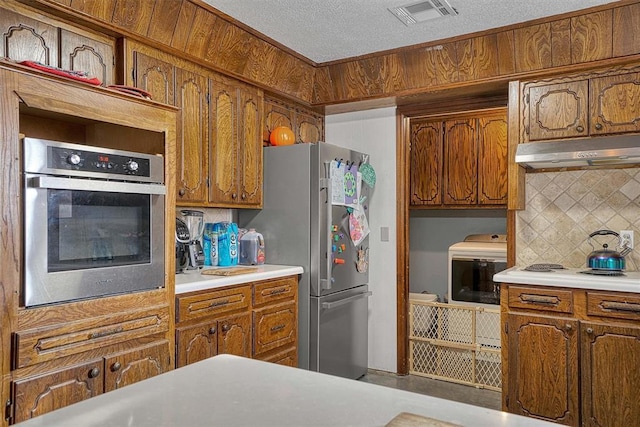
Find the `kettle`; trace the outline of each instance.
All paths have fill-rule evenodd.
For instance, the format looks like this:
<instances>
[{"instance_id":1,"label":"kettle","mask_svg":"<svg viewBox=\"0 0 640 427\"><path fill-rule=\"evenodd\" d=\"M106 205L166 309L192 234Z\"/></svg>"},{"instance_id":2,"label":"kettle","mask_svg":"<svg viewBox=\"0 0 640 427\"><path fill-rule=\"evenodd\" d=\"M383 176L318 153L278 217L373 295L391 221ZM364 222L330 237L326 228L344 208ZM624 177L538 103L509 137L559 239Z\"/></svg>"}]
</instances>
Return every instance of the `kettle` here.
<instances>
[{"instance_id":1,"label":"kettle","mask_svg":"<svg viewBox=\"0 0 640 427\"><path fill-rule=\"evenodd\" d=\"M590 234L588 242L594 250L587 256L587 266L592 269L596 270L621 271L625 269L625 257L630 251L630 249L626 247L622 248L622 252L618 252L613 250L609 250L607 243L603 244L601 250L595 250L591 239L595 236L600 235L611 235L617 237L619 242L618 247L621 243L621 239L618 233L610 230L599 230Z\"/></svg>"}]
</instances>

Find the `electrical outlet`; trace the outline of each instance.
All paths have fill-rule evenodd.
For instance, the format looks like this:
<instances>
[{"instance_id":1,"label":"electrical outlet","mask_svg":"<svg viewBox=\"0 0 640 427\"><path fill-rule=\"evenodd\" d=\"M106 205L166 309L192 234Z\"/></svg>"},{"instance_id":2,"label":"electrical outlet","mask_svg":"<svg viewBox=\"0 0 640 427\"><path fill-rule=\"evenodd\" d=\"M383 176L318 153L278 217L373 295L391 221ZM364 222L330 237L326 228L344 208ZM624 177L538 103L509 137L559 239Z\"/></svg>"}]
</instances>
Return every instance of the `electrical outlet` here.
<instances>
[{"instance_id":1,"label":"electrical outlet","mask_svg":"<svg viewBox=\"0 0 640 427\"><path fill-rule=\"evenodd\" d=\"M633 230L621 230L620 233L621 247L628 247L629 249L633 249L634 247L634 234Z\"/></svg>"}]
</instances>

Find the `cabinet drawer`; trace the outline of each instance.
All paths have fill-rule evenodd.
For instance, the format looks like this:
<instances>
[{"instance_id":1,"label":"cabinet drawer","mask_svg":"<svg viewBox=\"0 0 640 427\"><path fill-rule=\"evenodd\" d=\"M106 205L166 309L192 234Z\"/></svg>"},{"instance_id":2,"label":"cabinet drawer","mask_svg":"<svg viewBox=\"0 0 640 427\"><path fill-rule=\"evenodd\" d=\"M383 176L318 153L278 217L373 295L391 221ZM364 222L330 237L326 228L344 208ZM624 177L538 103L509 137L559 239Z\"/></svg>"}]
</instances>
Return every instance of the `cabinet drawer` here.
<instances>
[{"instance_id":1,"label":"cabinet drawer","mask_svg":"<svg viewBox=\"0 0 640 427\"><path fill-rule=\"evenodd\" d=\"M624 294L615 294L600 292L587 292L587 314L590 316L599 316L623 319L636 320L640 320L640 296Z\"/></svg>"},{"instance_id":2,"label":"cabinet drawer","mask_svg":"<svg viewBox=\"0 0 640 427\"><path fill-rule=\"evenodd\" d=\"M254 355L261 354L279 347L295 343L297 339L297 325L296 304L292 302L275 306L272 306L254 311L254 326L253 330L254 334Z\"/></svg>"},{"instance_id":3,"label":"cabinet drawer","mask_svg":"<svg viewBox=\"0 0 640 427\"><path fill-rule=\"evenodd\" d=\"M571 290L552 289L533 287L509 286L508 295L508 303L510 308L516 308L572 314L574 310L573 295Z\"/></svg>"},{"instance_id":4,"label":"cabinet drawer","mask_svg":"<svg viewBox=\"0 0 640 427\"><path fill-rule=\"evenodd\" d=\"M254 284L253 302L255 306L258 306L275 302L281 302L285 300L294 299L297 292L297 278L293 277L288 277L282 279L265 281Z\"/></svg>"},{"instance_id":5,"label":"cabinet drawer","mask_svg":"<svg viewBox=\"0 0 640 427\"><path fill-rule=\"evenodd\" d=\"M285 350L277 352L273 354L266 356L259 357L258 359L268 362L292 367L298 367L297 355L297 351L296 347L292 347Z\"/></svg>"},{"instance_id":6,"label":"cabinet drawer","mask_svg":"<svg viewBox=\"0 0 640 427\"><path fill-rule=\"evenodd\" d=\"M246 309L250 306L251 298L251 288L248 286L241 286L223 290L204 292L193 295L177 297L177 310L176 317L178 322L207 317L242 309Z\"/></svg>"},{"instance_id":7,"label":"cabinet drawer","mask_svg":"<svg viewBox=\"0 0 640 427\"><path fill-rule=\"evenodd\" d=\"M168 307L154 307L141 311L91 318L82 321L17 332L14 336L15 361L14 367L19 368L82 352L103 346L165 332L169 330L169 314Z\"/></svg>"}]
</instances>

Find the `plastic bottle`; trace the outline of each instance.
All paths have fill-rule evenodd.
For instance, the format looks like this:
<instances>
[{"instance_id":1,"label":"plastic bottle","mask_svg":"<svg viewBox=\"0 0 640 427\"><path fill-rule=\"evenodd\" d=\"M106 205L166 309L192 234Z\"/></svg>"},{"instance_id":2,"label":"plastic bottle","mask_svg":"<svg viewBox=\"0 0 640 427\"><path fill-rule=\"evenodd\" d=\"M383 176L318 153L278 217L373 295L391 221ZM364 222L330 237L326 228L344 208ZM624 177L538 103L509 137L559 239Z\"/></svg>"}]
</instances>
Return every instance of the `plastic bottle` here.
<instances>
[{"instance_id":1,"label":"plastic bottle","mask_svg":"<svg viewBox=\"0 0 640 427\"><path fill-rule=\"evenodd\" d=\"M265 249L263 236L251 227L241 238L240 243L240 264L247 265L261 265L265 263Z\"/></svg>"}]
</instances>

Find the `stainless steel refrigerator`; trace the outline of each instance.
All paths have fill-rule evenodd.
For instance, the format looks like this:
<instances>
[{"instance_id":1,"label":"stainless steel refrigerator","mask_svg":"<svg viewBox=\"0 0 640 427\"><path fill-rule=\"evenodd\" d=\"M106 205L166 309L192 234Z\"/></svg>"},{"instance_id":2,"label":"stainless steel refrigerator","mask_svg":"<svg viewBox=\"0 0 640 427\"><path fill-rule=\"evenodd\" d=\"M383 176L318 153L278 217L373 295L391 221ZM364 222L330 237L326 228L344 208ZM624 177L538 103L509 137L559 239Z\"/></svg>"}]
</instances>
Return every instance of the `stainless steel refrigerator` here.
<instances>
[{"instance_id":1,"label":"stainless steel refrigerator","mask_svg":"<svg viewBox=\"0 0 640 427\"><path fill-rule=\"evenodd\" d=\"M368 238L354 240L350 233L350 221L353 210L331 202L340 190L353 195L354 174L344 176L344 189L336 185L335 173L330 173L330 169L342 165L343 170L356 171L367 158L364 154L325 143L299 144L264 148L264 201L262 210L240 210L238 214L239 226L246 228L254 228L263 234L265 242L266 262L270 264L301 265L304 269L299 285L299 367L349 378L358 378L365 374L368 366L368 298L371 294L368 288ZM371 189L362 182L358 196L360 202L357 212L367 215Z\"/></svg>"}]
</instances>

